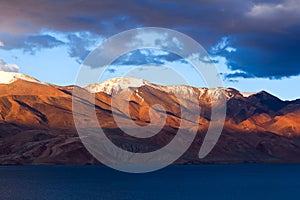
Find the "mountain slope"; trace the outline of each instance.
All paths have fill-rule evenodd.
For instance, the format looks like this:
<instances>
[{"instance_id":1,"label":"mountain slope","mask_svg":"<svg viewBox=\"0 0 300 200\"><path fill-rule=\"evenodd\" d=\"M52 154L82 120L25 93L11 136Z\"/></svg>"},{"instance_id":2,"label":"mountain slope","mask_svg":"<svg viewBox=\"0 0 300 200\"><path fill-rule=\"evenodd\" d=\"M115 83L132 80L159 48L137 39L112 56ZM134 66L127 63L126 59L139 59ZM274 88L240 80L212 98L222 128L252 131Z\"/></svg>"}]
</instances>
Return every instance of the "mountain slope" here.
<instances>
[{"instance_id":1,"label":"mountain slope","mask_svg":"<svg viewBox=\"0 0 300 200\"><path fill-rule=\"evenodd\" d=\"M246 94L231 88L217 88L213 89L184 86L160 86L144 80L127 77L123 79L119 78L88 86L84 89L76 86L58 86L39 82L32 78L25 79L15 75L10 79L0 84L0 164L95 164L99 163L84 147L80 140L74 125L72 110L72 92L75 87L83 93L95 97L94 101L89 101L79 96L73 98L84 108L90 108L95 101L96 112L99 122L104 129L108 137L113 143L126 150L137 152L147 152L156 150L169 143L173 138L180 126L181 121L188 120L188 116L181 116L180 106L190 115L194 115L193 106L200 105L201 111L198 122L190 122L190 127L198 129L196 138L187 152L176 162L183 163L287 163L300 162L300 101L283 101L265 92ZM127 124L133 121L140 126L147 126L151 121L148 109L155 104L161 104L167 113L165 127L156 135L149 138L138 139L126 134L119 129L114 119L113 113ZM223 95L227 100L227 112L225 125L219 141L207 157L203 159L198 158L198 153L210 122L211 104L218 104L219 98ZM98 121L90 120L88 116L82 115L86 127L96 127ZM159 119L162 115L161 109L156 109L153 114L155 119ZM114 94L119 95L117 100L112 104L112 98ZM190 96L197 96L197 102L191 100Z\"/></svg>"}]
</instances>

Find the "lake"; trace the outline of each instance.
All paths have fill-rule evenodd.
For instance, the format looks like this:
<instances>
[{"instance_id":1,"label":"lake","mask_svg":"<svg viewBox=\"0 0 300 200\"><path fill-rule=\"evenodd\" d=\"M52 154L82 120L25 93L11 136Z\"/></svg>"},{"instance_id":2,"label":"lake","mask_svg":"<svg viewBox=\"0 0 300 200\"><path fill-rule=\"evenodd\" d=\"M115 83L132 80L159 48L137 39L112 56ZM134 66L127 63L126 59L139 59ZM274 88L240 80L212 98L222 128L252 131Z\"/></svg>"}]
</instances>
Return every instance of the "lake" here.
<instances>
[{"instance_id":1,"label":"lake","mask_svg":"<svg viewBox=\"0 0 300 200\"><path fill-rule=\"evenodd\" d=\"M142 200L155 199L207 199L211 200L216 199L299 199L300 193L300 165L252 165L247 164L243 165L174 165L158 171L144 174L130 174L116 171L104 166L0 166L0 199L106 199Z\"/></svg>"}]
</instances>

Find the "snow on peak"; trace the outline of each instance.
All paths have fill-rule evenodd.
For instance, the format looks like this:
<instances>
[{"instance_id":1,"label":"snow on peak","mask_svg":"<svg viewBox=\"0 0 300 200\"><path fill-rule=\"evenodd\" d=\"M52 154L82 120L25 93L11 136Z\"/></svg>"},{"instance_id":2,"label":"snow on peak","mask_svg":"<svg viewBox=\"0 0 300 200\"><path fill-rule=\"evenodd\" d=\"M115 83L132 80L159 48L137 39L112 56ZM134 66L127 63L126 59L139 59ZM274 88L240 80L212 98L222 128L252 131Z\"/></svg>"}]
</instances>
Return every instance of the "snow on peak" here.
<instances>
[{"instance_id":1,"label":"snow on peak","mask_svg":"<svg viewBox=\"0 0 300 200\"><path fill-rule=\"evenodd\" d=\"M214 98L211 100L215 100L218 101L218 99L224 98L227 100L228 100L240 94L240 92L234 89L230 88L225 88L221 87L215 88L196 88L191 86L181 85L176 85L172 86L167 86L168 89L173 92L180 94L182 94L183 97L188 99L197 93L200 99L201 98L210 97Z\"/></svg>"},{"instance_id":2,"label":"snow on peak","mask_svg":"<svg viewBox=\"0 0 300 200\"><path fill-rule=\"evenodd\" d=\"M218 102L223 99L224 100L228 101L230 99L238 95L240 95L239 91L235 90L236 89L228 88L218 87L216 88L208 88L206 93L211 99L211 100L213 103Z\"/></svg>"},{"instance_id":3,"label":"snow on peak","mask_svg":"<svg viewBox=\"0 0 300 200\"><path fill-rule=\"evenodd\" d=\"M112 78L100 83L91 84L85 87L89 92L94 93L103 92L107 94L112 95L113 93L117 93L123 90L130 88L138 88L142 86L146 85L161 91L168 93L174 93L179 95L184 98L188 99L198 94L199 98L205 98L212 97L212 101L218 101L218 99L224 98L228 100L236 96L247 97L256 93L251 93L239 92L238 90L231 88L225 88L221 87L215 88L198 88L190 86L184 85L176 85L162 86L151 83L143 79L132 77L123 77L119 78Z\"/></svg>"},{"instance_id":4,"label":"snow on peak","mask_svg":"<svg viewBox=\"0 0 300 200\"><path fill-rule=\"evenodd\" d=\"M8 72L0 71L0 84L9 84L14 82L19 79L23 79L22 80L33 82L40 83L42 83L36 79L33 78L27 75L19 73L13 72Z\"/></svg>"},{"instance_id":5,"label":"snow on peak","mask_svg":"<svg viewBox=\"0 0 300 200\"><path fill-rule=\"evenodd\" d=\"M195 95L195 91L193 87L192 86L182 85L173 85L169 86L166 86L166 89L164 91L168 92L170 91L176 94L181 94L181 96L186 97L192 96Z\"/></svg>"},{"instance_id":6,"label":"snow on peak","mask_svg":"<svg viewBox=\"0 0 300 200\"><path fill-rule=\"evenodd\" d=\"M224 96L227 100L230 99L238 94L240 94L240 92L232 88L227 88L219 87L217 88L212 88L208 89L208 94L216 97Z\"/></svg>"},{"instance_id":7,"label":"snow on peak","mask_svg":"<svg viewBox=\"0 0 300 200\"><path fill-rule=\"evenodd\" d=\"M144 85L148 85L152 84L142 79L131 77L123 77L121 78L113 78L100 83L91 84L85 87L88 91L92 93L103 92L111 95L112 93L116 93L119 91L132 87L136 87L136 88L140 87Z\"/></svg>"}]
</instances>

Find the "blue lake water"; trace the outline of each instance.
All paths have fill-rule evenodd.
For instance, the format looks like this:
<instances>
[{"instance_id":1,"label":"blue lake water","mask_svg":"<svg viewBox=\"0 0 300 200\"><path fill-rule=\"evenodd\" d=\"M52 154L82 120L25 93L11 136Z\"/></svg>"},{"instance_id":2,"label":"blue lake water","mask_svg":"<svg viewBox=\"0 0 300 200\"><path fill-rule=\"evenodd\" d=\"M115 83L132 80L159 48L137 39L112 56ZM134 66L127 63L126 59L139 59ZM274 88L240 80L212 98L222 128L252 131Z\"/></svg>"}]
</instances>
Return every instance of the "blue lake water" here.
<instances>
[{"instance_id":1,"label":"blue lake water","mask_svg":"<svg viewBox=\"0 0 300 200\"><path fill-rule=\"evenodd\" d=\"M207 200L220 199L300 199L300 165L186 165L184 166L170 166L159 171L143 174L130 174L116 171L104 166L0 166L0 199L103 199L107 200L114 199L134 200L137 199L141 200L156 199L203 199Z\"/></svg>"}]
</instances>

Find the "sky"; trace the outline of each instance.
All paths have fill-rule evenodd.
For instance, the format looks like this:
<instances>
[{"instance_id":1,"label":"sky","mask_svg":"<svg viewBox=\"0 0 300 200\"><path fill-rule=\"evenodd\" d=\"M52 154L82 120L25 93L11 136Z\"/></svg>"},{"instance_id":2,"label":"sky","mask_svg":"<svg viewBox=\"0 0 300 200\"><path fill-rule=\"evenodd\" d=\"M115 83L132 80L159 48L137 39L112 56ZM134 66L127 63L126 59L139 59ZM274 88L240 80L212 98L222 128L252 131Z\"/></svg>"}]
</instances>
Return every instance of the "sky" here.
<instances>
[{"instance_id":1,"label":"sky","mask_svg":"<svg viewBox=\"0 0 300 200\"><path fill-rule=\"evenodd\" d=\"M43 81L61 85L67 85L74 84L81 64L91 51L111 36L130 29L145 27L163 27L184 33L202 45L214 62L223 80L224 86L231 87L247 92L256 92L265 90L281 98L290 100L300 98L298 87L300 80L300 0L267 0L263 1L253 0L221 0L217 1L203 0L170 1L166 0L126 0L122 1L106 0L97 1L81 0L47 1L23 0L0 0L0 70L24 73ZM168 52L138 50L122 56L116 60L106 73L106 78L122 76L126 69L142 65L154 65L159 67L167 64L191 74L193 73L181 58Z\"/></svg>"}]
</instances>

